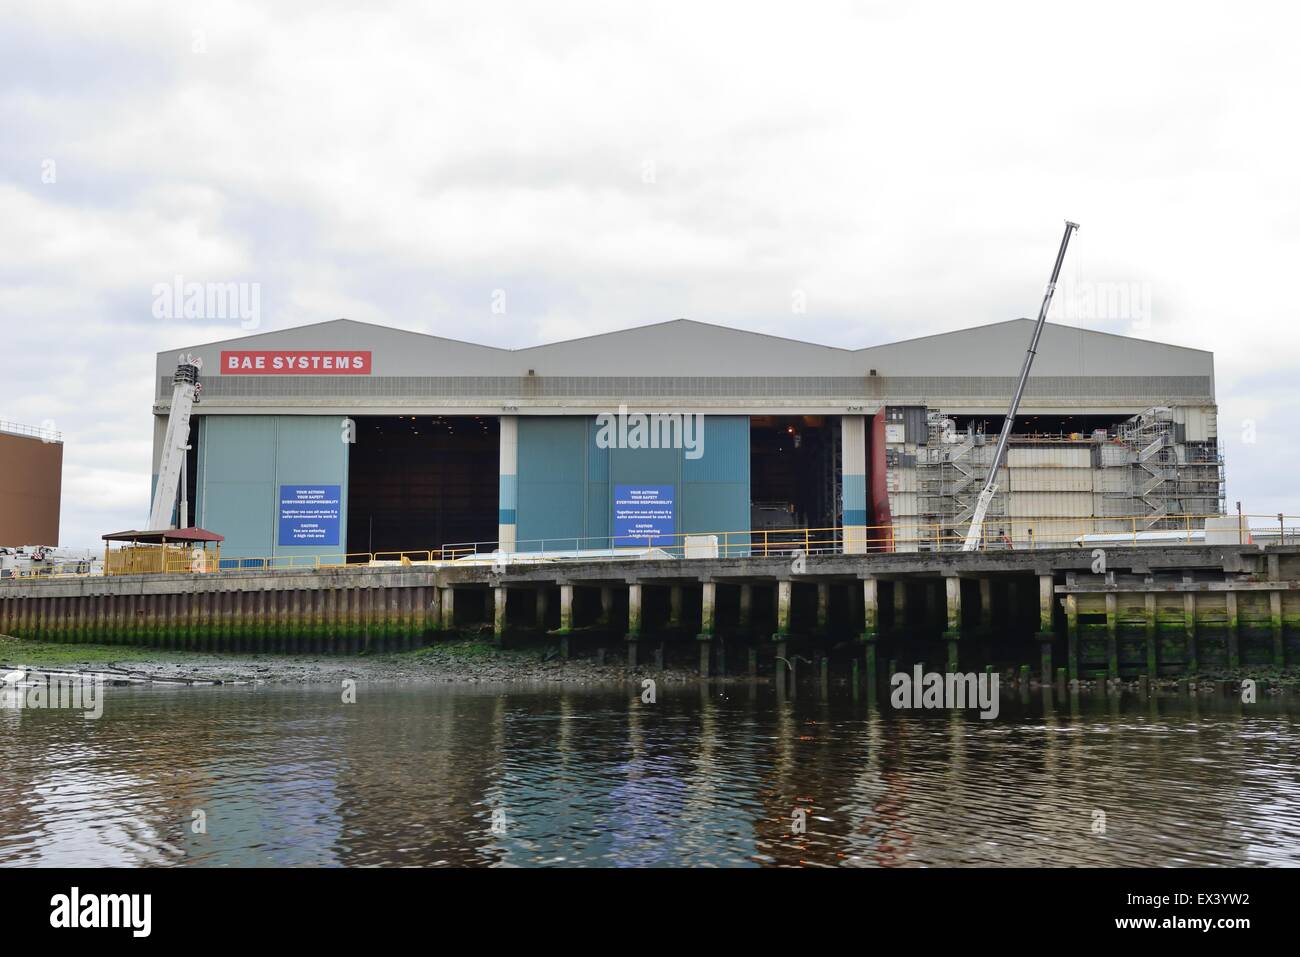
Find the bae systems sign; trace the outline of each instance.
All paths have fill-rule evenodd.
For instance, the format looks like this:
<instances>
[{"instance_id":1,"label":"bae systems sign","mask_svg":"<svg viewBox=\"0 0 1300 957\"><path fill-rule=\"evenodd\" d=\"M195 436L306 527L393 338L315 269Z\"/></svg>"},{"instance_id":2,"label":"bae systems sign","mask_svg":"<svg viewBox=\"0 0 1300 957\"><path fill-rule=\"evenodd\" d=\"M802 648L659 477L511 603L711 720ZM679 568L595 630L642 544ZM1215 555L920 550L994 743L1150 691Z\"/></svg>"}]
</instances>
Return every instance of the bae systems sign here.
<instances>
[{"instance_id":1,"label":"bae systems sign","mask_svg":"<svg viewBox=\"0 0 1300 957\"><path fill-rule=\"evenodd\" d=\"M372 355L371 351L324 351L276 350L272 351L223 351L221 355L220 372L225 375L371 375Z\"/></svg>"}]
</instances>

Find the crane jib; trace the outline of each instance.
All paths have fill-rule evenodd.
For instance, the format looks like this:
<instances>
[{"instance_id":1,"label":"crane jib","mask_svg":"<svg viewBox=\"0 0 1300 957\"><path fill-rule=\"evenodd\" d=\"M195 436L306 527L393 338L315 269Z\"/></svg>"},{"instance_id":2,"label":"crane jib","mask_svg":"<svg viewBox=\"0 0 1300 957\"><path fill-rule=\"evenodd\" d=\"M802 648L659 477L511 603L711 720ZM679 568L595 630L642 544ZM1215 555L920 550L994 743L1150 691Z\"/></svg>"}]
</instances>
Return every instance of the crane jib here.
<instances>
[{"instance_id":1,"label":"crane jib","mask_svg":"<svg viewBox=\"0 0 1300 957\"><path fill-rule=\"evenodd\" d=\"M1069 242L1072 233L1080 227L1077 223L1066 221L1065 229L1051 275L1030 341L1017 385L1003 423L987 480L979 496L963 546L963 551L972 551L977 547L983 532L984 519L996 489L996 477L1004 457L1019 406L1027 381Z\"/></svg>"}]
</instances>

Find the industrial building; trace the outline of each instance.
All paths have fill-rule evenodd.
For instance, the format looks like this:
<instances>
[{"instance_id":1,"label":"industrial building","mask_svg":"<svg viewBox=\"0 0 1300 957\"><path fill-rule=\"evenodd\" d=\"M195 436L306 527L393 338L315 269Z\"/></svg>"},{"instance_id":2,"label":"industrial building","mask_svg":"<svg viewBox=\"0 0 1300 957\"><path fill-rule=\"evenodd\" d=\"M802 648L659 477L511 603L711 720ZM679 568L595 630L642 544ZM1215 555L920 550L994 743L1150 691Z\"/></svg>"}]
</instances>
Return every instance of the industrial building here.
<instances>
[{"instance_id":1,"label":"industrial building","mask_svg":"<svg viewBox=\"0 0 1300 957\"><path fill-rule=\"evenodd\" d=\"M60 434L50 429L0 421L0 547L14 548L28 545L57 546L59 542L63 442Z\"/></svg>"},{"instance_id":2,"label":"industrial building","mask_svg":"<svg viewBox=\"0 0 1300 957\"><path fill-rule=\"evenodd\" d=\"M515 553L678 543L682 536L717 534L730 555L795 529L818 529L812 539L844 551L951 549L980 492L1033 323L1019 319L884 345L848 350L681 319L514 351L342 319L158 353L154 461L156 483L179 354L201 359L200 398L193 411L185 496L187 522L225 535L225 560L431 549L466 543ZM1045 328L987 524L989 544L1023 548L1060 536L1065 523L1094 532L1179 528L1222 510L1223 470L1216 435L1213 357L1209 352L1049 323Z\"/></svg>"}]
</instances>

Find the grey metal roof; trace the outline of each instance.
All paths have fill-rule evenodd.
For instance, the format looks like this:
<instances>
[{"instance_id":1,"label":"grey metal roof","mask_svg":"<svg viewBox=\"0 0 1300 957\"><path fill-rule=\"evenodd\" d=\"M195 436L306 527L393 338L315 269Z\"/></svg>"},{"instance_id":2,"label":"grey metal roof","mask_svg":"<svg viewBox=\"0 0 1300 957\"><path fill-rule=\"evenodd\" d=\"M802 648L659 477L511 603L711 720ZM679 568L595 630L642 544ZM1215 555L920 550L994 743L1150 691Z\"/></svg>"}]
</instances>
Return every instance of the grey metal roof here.
<instances>
[{"instance_id":1,"label":"grey metal roof","mask_svg":"<svg viewBox=\"0 0 1300 957\"><path fill-rule=\"evenodd\" d=\"M367 350L373 354L372 378L444 377L520 377L532 370L538 377L861 377L873 369L881 377L1000 377L1017 375L1033 321L1018 319L877 346L845 349L683 319L614 331L571 340L512 350L342 319L158 352L157 375L170 378L179 352L203 356L205 381L219 375L222 350ZM1045 327L1034 369L1035 377L1080 377L1213 376L1213 355L1205 351L1051 323Z\"/></svg>"}]
</instances>

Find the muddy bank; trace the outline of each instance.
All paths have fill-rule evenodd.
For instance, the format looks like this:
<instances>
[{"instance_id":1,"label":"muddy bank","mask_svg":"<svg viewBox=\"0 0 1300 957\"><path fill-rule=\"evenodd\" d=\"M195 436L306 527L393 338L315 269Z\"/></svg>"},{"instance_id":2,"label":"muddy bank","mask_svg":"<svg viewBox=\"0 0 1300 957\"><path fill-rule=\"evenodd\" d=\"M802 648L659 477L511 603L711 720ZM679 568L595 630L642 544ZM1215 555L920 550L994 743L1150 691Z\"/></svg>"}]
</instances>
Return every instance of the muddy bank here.
<instances>
[{"instance_id":1,"label":"muddy bank","mask_svg":"<svg viewBox=\"0 0 1300 957\"><path fill-rule=\"evenodd\" d=\"M652 674L657 681L685 683L700 680L694 672L674 667L659 671L646 664L634 670L611 658L601 665L593 658L560 659L556 648L501 649L479 639L450 641L408 652L350 656L205 653L118 646L31 642L0 637L0 671L25 668L81 672L118 672L170 681L188 679L204 682L298 684L337 683L343 680L398 682L621 684L637 682Z\"/></svg>"},{"instance_id":2,"label":"muddy bank","mask_svg":"<svg viewBox=\"0 0 1300 957\"><path fill-rule=\"evenodd\" d=\"M685 684L701 681L696 668L672 663L660 670L644 660L637 668L628 668L617 654L623 648L608 649L605 663L590 655L561 660L556 645L501 649L483 637L464 637L405 652L343 656L191 652L133 646L31 642L0 635L0 676L13 669L26 668L51 671L117 674L129 677L209 683L336 684L345 679L380 682L632 684L652 675L657 681ZM1207 673L1186 678L1162 677L1151 681L1091 679L1080 680L1073 689L1085 695L1130 694L1239 695L1243 678L1256 681L1258 695L1300 694L1300 675L1293 669L1263 668ZM1002 688L1039 690L1038 674L1007 668L999 672ZM832 685L848 685L849 676L842 670L831 675ZM816 673L810 668L800 668L800 678L807 680ZM724 680L730 683L750 680L734 673ZM890 679L881 671L882 690ZM759 676L760 683L770 682L770 676Z\"/></svg>"}]
</instances>

